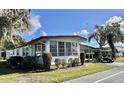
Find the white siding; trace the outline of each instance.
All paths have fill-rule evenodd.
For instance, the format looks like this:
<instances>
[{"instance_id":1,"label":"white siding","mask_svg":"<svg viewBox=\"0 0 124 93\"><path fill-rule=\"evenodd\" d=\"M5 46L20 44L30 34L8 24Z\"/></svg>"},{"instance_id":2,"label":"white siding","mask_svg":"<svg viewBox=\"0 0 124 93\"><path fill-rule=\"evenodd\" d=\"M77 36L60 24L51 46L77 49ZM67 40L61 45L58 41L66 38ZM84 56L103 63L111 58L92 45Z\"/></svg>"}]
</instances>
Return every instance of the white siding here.
<instances>
[{"instance_id":1,"label":"white siding","mask_svg":"<svg viewBox=\"0 0 124 93\"><path fill-rule=\"evenodd\" d=\"M54 60L57 58L62 59L66 59L66 61L67 63L69 58L74 58L72 59L77 58L81 59L80 58L80 46L78 40L79 39L71 38L51 38L53 39L48 39L45 43L45 52L49 53L50 51L50 41L55 41L59 42L57 41L64 42L65 45L65 42L72 42L70 43L74 42L77 43L77 51L78 55L74 55L68 56L64 55L66 56L58 56L58 54L57 52L57 56L53 56L52 61L51 65L52 64L54 64ZM24 57L23 54L23 48L25 48L25 51L27 46L28 48L29 46L29 55L31 56L35 56L35 43L34 45L30 45L19 48L19 55ZM16 56L17 54L17 49L14 49L14 54L12 55ZM66 53L66 48L64 45L65 51ZM57 50L58 52L58 47L57 46ZM41 52L42 54L42 50L41 48ZM39 59L42 60L42 58ZM26 55L26 51L25 52Z\"/></svg>"},{"instance_id":2,"label":"white siding","mask_svg":"<svg viewBox=\"0 0 124 93\"><path fill-rule=\"evenodd\" d=\"M22 56L22 48L19 48L19 56Z\"/></svg>"},{"instance_id":3,"label":"white siding","mask_svg":"<svg viewBox=\"0 0 124 93\"><path fill-rule=\"evenodd\" d=\"M13 50L7 50L6 53L6 59L9 59L12 55L13 57Z\"/></svg>"},{"instance_id":4,"label":"white siding","mask_svg":"<svg viewBox=\"0 0 124 93\"><path fill-rule=\"evenodd\" d=\"M45 52L49 53L50 51L50 41L48 40L45 44Z\"/></svg>"},{"instance_id":5,"label":"white siding","mask_svg":"<svg viewBox=\"0 0 124 93\"><path fill-rule=\"evenodd\" d=\"M29 56L32 56L32 47L33 46L29 45Z\"/></svg>"},{"instance_id":6,"label":"white siding","mask_svg":"<svg viewBox=\"0 0 124 93\"><path fill-rule=\"evenodd\" d=\"M16 48L15 50L14 48L14 56L16 56L17 52Z\"/></svg>"}]
</instances>

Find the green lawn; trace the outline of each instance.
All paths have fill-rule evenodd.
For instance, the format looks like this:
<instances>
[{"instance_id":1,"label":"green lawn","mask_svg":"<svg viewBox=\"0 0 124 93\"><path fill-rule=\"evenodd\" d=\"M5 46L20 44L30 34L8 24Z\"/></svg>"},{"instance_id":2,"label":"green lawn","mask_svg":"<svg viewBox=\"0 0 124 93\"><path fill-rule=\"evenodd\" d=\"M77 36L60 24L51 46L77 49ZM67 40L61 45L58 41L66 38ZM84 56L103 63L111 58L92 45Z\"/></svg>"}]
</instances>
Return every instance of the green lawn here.
<instances>
[{"instance_id":1,"label":"green lawn","mask_svg":"<svg viewBox=\"0 0 124 93\"><path fill-rule=\"evenodd\" d=\"M119 57L118 59L117 57L115 61L120 62L124 62L124 57Z\"/></svg>"},{"instance_id":2,"label":"green lawn","mask_svg":"<svg viewBox=\"0 0 124 93\"><path fill-rule=\"evenodd\" d=\"M18 82L22 83L20 82L35 83L39 82L38 83L57 82L61 82L63 81L72 79L83 76L90 74L91 74L102 71L106 70L111 69L116 66L105 65L101 65L90 63L88 63L84 66L75 67L71 68L56 70L48 72L32 72L24 73L16 71L9 69L5 66L5 64L0 62L0 82L7 82L7 83L11 82L15 83Z\"/></svg>"}]
</instances>

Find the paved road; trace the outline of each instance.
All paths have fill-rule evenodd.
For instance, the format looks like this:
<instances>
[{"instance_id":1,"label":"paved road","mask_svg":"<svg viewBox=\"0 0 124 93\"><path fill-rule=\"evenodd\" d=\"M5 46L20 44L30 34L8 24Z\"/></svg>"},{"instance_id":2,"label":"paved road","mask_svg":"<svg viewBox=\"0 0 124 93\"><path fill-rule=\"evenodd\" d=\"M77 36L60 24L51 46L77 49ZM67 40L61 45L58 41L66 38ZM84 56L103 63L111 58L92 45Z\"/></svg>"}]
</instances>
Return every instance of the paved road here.
<instances>
[{"instance_id":1,"label":"paved road","mask_svg":"<svg viewBox=\"0 0 124 93\"><path fill-rule=\"evenodd\" d=\"M110 64L107 65L113 65L111 64L117 65L117 67L113 69L101 72L96 73L91 75L85 76L75 79L63 82L66 83L124 83L124 63L115 63L117 62Z\"/></svg>"}]
</instances>

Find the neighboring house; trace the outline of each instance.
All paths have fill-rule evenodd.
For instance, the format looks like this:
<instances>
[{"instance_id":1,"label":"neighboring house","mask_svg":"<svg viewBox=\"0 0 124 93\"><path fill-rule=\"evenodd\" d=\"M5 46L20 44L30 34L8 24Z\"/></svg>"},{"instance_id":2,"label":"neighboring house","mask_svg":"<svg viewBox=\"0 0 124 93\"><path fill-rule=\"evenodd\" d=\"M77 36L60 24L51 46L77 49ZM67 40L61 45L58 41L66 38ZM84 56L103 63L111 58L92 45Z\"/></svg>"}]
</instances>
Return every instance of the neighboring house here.
<instances>
[{"instance_id":1,"label":"neighboring house","mask_svg":"<svg viewBox=\"0 0 124 93\"><path fill-rule=\"evenodd\" d=\"M51 53L53 57L52 60L52 64L53 64L55 59L57 58L62 59L66 59L66 61L70 58L79 58L80 60L80 42L82 42L86 41L86 38L85 38L78 36L70 35L68 36L42 36L33 40L32 40L29 42L24 46L19 47L13 50L10 50L6 51L6 56L7 60L10 56L33 56L38 57L42 62L42 55L44 52Z\"/></svg>"},{"instance_id":2,"label":"neighboring house","mask_svg":"<svg viewBox=\"0 0 124 93\"><path fill-rule=\"evenodd\" d=\"M122 46L115 46L116 50L116 57L120 57L124 56L124 47ZM112 52L110 48L111 47L105 47L104 46L103 51L105 51L110 55L111 55L111 51Z\"/></svg>"},{"instance_id":3,"label":"neighboring house","mask_svg":"<svg viewBox=\"0 0 124 93\"><path fill-rule=\"evenodd\" d=\"M80 46L80 52L85 54L86 55L86 59L97 59L99 56L100 51L101 51L102 56L106 57L110 57L111 55L111 49L108 47L104 47L100 50L100 49L101 48L97 48L92 46L86 45L88 44L81 43Z\"/></svg>"},{"instance_id":4,"label":"neighboring house","mask_svg":"<svg viewBox=\"0 0 124 93\"><path fill-rule=\"evenodd\" d=\"M89 59L94 59L96 54L97 54L98 50L98 48L96 48L92 46L91 46L81 43L80 46L80 52L85 54L86 58Z\"/></svg>"},{"instance_id":5,"label":"neighboring house","mask_svg":"<svg viewBox=\"0 0 124 93\"><path fill-rule=\"evenodd\" d=\"M121 57L124 56L124 47L122 46L116 46L117 51L116 55L117 57Z\"/></svg>"}]
</instances>

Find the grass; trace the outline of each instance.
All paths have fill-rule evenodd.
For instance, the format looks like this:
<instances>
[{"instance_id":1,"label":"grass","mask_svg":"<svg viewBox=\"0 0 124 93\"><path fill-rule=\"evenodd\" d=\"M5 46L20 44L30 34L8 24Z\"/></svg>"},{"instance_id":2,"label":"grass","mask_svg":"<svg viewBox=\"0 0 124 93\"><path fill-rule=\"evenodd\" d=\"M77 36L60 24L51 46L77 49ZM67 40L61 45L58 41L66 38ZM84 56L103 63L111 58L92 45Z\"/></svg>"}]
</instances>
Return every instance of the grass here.
<instances>
[{"instance_id":1,"label":"grass","mask_svg":"<svg viewBox=\"0 0 124 93\"><path fill-rule=\"evenodd\" d=\"M61 82L72 79L83 76L91 74L102 71L106 70L111 69L116 66L108 65L101 65L90 63L88 63L84 66L75 67L71 68L57 70L46 72L35 72L21 73L17 71L16 71L6 68L5 64L0 62L1 63L0 66L0 82L5 82L9 83L10 82L14 83L18 82L23 83L21 82L32 83L50 83Z\"/></svg>"},{"instance_id":2,"label":"grass","mask_svg":"<svg viewBox=\"0 0 124 93\"><path fill-rule=\"evenodd\" d=\"M119 57L118 59L117 57L115 61L120 62L124 62L124 57Z\"/></svg>"},{"instance_id":3,"label":"grass","mask_svg":"<svg viewBox=\"0 0 124 93\"><path fill-rule=\"evenodd\" d=\"M0 82L7 82L7 83L15 81L18 75L15 73L17 72L8 68L6 63L1 61L0 62Z\"/></svg>"},{"instance_id":4,"label":"grass","mask_svg":"<svg viewBox=\"0 0 124 93\"><path fill-rule=\"evenodd\" d=\"M54 78L47 81L48 82L60 82L72 79L83 76L91 74L102 71L110 69L114 67L115 66L109 66L103 65L105 66L101 65L102 66L90 63L89 64L88 63L86 67L82 67L82 66L78 68L64 71L62 72L55 72L52 74L53 73L48 73L50 74L56 78Z\"/></svg>"}]
</instances>

